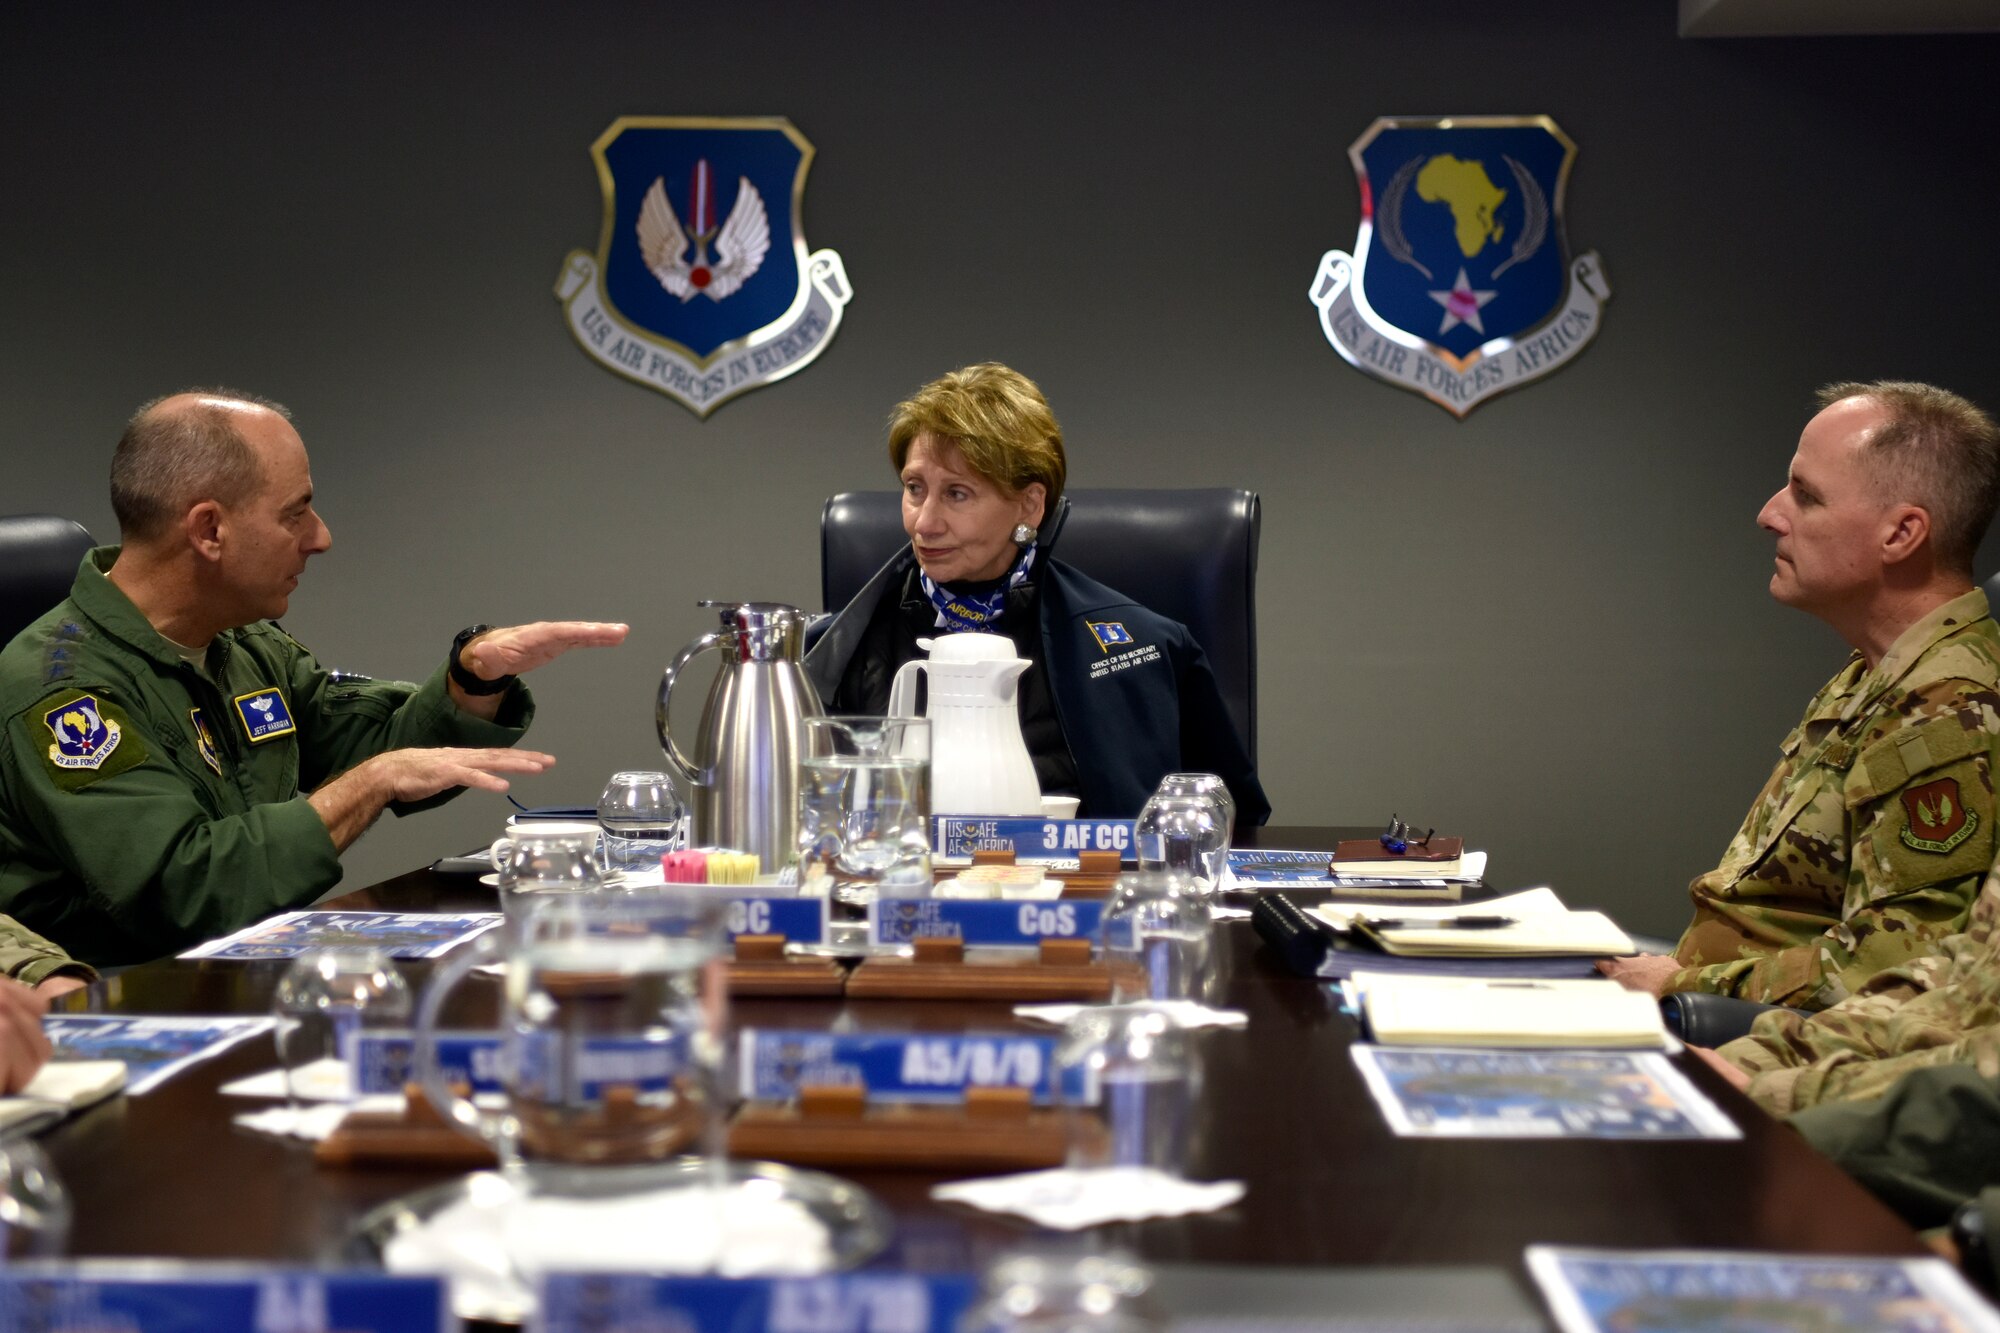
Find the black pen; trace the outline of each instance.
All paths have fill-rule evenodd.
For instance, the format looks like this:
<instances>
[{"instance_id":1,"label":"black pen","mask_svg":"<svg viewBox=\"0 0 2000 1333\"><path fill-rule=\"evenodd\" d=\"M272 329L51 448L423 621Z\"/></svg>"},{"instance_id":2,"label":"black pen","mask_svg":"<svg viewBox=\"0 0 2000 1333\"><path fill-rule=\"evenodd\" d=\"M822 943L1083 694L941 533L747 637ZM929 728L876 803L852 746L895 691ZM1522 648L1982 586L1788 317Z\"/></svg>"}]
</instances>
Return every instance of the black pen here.
<instances>
[{"instance_id":1,"label":"black pen","mask_svg":"<svg viewBox=\"0 0 2000 1333\"><path fill-rule=\"evenodd\" d=\"M1439 929L1446 930L1463 929L1470 930L1504 928L1518 923L1515 918L1500 916L1480 916L1474 915L1432 919L1372 918L1356 917L1356 923L1373 930L1388 929Z\"/></svg>"}]
</instances>

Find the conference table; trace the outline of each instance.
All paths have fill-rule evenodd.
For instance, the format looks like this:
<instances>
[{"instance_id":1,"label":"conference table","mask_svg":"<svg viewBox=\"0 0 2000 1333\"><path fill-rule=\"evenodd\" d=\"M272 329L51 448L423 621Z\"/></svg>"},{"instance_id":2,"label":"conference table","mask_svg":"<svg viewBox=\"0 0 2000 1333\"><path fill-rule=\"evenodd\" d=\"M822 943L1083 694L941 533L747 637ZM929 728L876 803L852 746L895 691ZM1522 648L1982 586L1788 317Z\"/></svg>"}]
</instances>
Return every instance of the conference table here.
<instances>
[{"instance_id":1,"label":"conference table","mask_svg":"<svg viewBox=\"0 0 2000 1333\"><path fill-rule=\"evenodd\" d=\"M1328 983L1288 973L1245 921L1218 925L1227 976L1222 1003L1248 1013L1248 1029L1200 1032L1204 1111L1188 1175L1246 1182L1246 1197L1224 1212L1100 1228L1100 1238L1172 1270L1207 1276L1192 1285L1208 1293L1280 1289L1283 1269L1320 1269L1420 1302L1467 1280L1460 1300L1510 1299L1517 1321L1537 1308L1521 1257L1531 1242L1626 1248L1689 1247L1883 1255L1925 1254L1921 1241L1885 1207L1691 1056L1678 1066L1743 1128L1741 1140L1702 1142L1398 1139L1385 1124L1348 1053L1356 1031ZM219 1085L275 1066L273 1042L265 1035L240 1044L141 1096L112 1098L41 1138L74 1201L71 1253L78 1257L147 1256L318 1264L348 1262L355 1223L377 1205L450 1178L437 1169L319 1169L307 1146L237 1128L231 1117L258 1104L218 1094ZM941 1174L848 1171L892 1211L897 1233L877 1262L928 1271L973 1271L1038 1233L1024 1221L936 1203L928 1195ZM164 960L126 970L58 1006L127 1014L265 1014L284 963ZM736 999L731 1024L764 1028L1005 1032L1025 1029L1002 1002ZM336 909L493 910L495 893L472 877L417 870L323 903ZM1343 829L1284 827L1241 831L1239 846L1328 848ZM415 986L431 965L401 964Z\"/></svg>"}]
</instances>

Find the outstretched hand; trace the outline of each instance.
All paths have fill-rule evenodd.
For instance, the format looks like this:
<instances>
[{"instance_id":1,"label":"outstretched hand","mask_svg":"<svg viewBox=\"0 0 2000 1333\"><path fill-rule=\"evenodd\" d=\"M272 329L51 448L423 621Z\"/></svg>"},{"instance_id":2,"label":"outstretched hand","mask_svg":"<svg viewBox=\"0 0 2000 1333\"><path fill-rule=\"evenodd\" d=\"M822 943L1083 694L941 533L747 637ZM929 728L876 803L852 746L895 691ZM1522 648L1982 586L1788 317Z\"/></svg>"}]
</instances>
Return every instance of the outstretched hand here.
<instances>
[{"instance_id":1,"label":"outstretched hand","mask_svg":"<svg viewBox=\"0 0 2000 1333\"><path fill-rule=\"evenodd\" d=\"M626 639L630 627L622 623L575 621L540 622L490 630L467 642L459 657L466 670L486 681L529 672L576 648L617 646Z\"/></svg>"},{"instance_id":2,"label":"outstretched hand","mask_svg":"<svg viewBox=\"0 0 2000 1333\"><path fill-rule=\"evenodd\" d=\"M422 800L457 786L505 793L509 785L502 774L539 774L555 762L554 756L540 752L507 748L411 748L384 752L365 761L354 772L365 772L369 780L376 784L384 802Z\"/></svg>"}]
</instances>

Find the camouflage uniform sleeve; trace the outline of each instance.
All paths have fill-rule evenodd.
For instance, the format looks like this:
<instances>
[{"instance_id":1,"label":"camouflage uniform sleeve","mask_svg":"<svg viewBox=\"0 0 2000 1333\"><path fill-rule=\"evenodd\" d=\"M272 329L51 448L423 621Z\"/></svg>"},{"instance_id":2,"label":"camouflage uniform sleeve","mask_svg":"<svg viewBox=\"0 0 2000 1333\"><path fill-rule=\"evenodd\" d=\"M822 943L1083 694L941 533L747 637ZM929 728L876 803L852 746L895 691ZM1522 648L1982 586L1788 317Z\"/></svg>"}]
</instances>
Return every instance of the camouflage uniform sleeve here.
<instances>
[{"instance_id":1,"label":"camouflage uniform sleeve","mask_svg":"<svg viewBox=\"0 0 2000 1333\"><path fill-rule=\"evenodd\" d=\"M60 948L9 917L0 916L0 972L13 979L32 986L58 973L70 973L86 980L97 980L97 973L87 965L72 959Z\"/></svg>"},{"instance_id":2,"label":"camouflage uniform sleeve","mask_svg":"<svg viewBox=\"0 0 2000 1333\"><path fill-rule=\"evenodd\" d=\"M1668 991L1708 991L1756 1001L1818 1010L1838 1004L1879 974L1935 951L1940 941L1962 930L1995 852L1992 762L1993 692L1977 682L1953 679L1914 693L1901 706L1910 713L1909 724L1890 731L1859 751L1838 791L1848 833L1847 872L1839 918L1811 938L1755 956L1684 968L1669 980Z\"/></svg>"}]
</instances>

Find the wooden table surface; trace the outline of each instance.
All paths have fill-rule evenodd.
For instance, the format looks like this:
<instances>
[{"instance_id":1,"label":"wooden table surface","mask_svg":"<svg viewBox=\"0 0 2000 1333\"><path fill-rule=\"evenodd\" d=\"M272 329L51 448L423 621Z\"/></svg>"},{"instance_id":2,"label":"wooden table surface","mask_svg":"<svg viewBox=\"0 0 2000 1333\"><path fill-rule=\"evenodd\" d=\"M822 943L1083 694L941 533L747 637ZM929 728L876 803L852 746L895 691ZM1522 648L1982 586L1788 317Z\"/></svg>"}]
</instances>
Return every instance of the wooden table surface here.
<instances>
[{"instance_id":1,"label":"wooden table surface","mask_svg":"<svg viewBox=\"0 0 2000 1333\"><path fill-rule=\"evenodd\" d=\"M1924 1252L1914 1235L1883 1206L1691 1058L1681 1068L1745 1128L1740 1142L1666 1143L1418 1140L1396 1138L1385 1126L1347 1053L1355 1033L1327 985L1288 974L1244 922L1221 925L1228 1003L1249 1013L1249 1029L1198 1034L1205 1112L1188 1172L1196 1179L1243 1179L1248 1195L1224 1213L1103 1228L1105 1238L1152 1260L1231 1264L1496 1266L1522 1280L1521 1251L1530 1243L1902 1254ZM449 1172L317 1170L307 1149L233 1127L230 1116L259 1104L216 1094L219 1084L276 1065L268 1036L246 1042L142 1096L114 1098L43 1137L75 1204L71 1251L78 1255L338 1261L354 1224L370 1207L447 1178ZM164 961L132 969L77 998L74 1007L101 1012L181 1014L264 1013L283 963ZM941 1176L855 1172L895 1213L899 1232L882 1262L935 1271L977 1268L1033 1228L931 1203L927 1191ZM737 1000L731 1018L739 1026L894 1030L1020 1030L1004 1003ZM492 908L493 894L470 879L418 871L345 896L327 906L410 910ZM1337 829L1262 829L1241 840L1268 846L1328 846ZM429 965L405 963L406 975L419 984Z\"/></svg>"}]
</instances>

